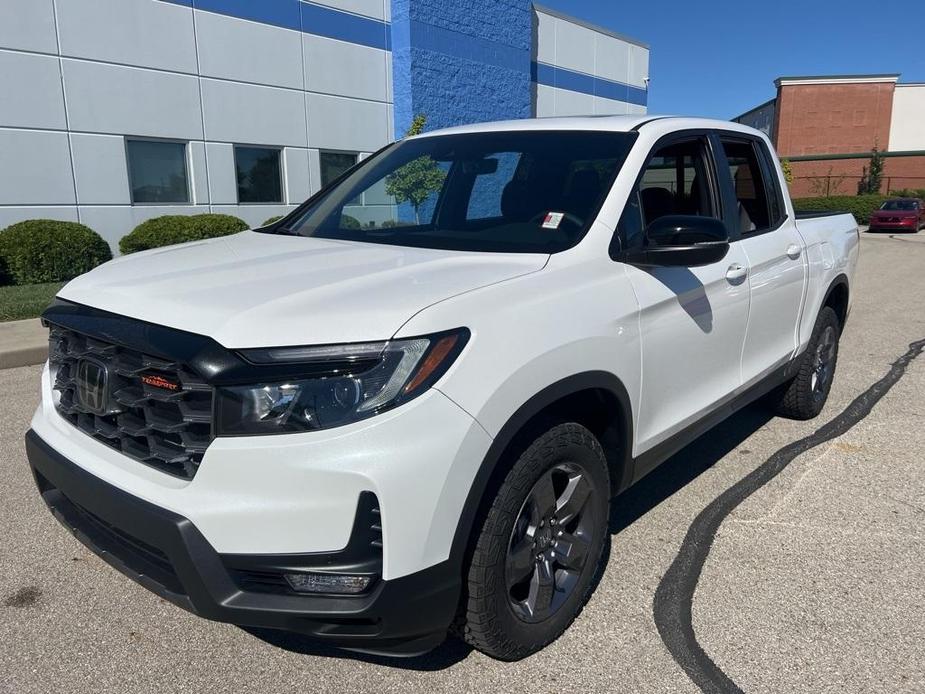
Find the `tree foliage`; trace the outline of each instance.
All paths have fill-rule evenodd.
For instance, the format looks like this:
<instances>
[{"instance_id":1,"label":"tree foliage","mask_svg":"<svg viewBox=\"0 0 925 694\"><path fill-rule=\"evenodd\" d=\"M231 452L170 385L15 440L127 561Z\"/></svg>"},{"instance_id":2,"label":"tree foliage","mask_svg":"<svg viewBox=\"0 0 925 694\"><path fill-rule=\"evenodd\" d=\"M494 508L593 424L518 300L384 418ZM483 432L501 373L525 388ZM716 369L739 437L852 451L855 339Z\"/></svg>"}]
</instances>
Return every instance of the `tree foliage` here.
<instances>
[{"instance_id":1,"label":"tree foliage","mask_svg":"<svg viewBox=\"0 0 925 694\"><path fill-rule=\"evenodd\" d=\"M420 223L419 212L421 206L431 194L440 190L443 184L446 174L430 156L424 155L407 163L386 177L386 193L394 198L398 204L410 203L414 210L416 223ZM426 122L426 118L423 114L419 114L413 118L405 137L417 135L423 132Z\"/></svg>"},{"instance_id":2,"label":"tree foliage","mask_svg":"<svg viewBox=\"0 0 925 694\"><path fill-rule=\"evenodd\" d=\"M865 170L866 175L862 177L859 187L859 194L879 194L881 189L884 164L884 159L881 152L875 143L868 166Z\"/></svg>"}]
</instances>

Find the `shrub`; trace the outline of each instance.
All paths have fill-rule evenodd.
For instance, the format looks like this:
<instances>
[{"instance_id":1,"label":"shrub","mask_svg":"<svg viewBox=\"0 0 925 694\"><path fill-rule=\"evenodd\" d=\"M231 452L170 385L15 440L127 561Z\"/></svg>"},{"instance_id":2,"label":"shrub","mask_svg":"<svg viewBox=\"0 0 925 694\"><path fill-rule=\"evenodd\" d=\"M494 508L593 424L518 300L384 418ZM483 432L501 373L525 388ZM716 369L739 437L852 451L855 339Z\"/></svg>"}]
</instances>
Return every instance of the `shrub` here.
<instances>
[{"instance_id":1,"label":"shrub","mask_svg":"<svg viewBox=\"0 0 925 694\"><path fill-rule=\"evenodd\" d=\"M260 226L262 227L267 226L274 223L278 221L284 217L284 215L280 215L276 216L273 216L263 221Z\"/></svg>"},{"instance_id":2,"label":"shrub","mask_svg":"<svg viewBox=\"0 0 925 694\"><path fill-rule=\"evenodd\" d=\"M0 232L0 276L4 284L9 283L23 285L67 281L94 268L112 257L109 245L93 230L79 223L56 220L39 219L20 222L12 225Z\"/></svg>"},{"instance_id":3,"label":"shrub","mask_svg":"<svg viewBox=\"0 0 925 694\"><path fill-rule=\"evenodd\" d=\"M857 196L837 196L793 199L794 209L801 211L840 211L849 212L853 214L858 224L868 224L871 215L889 197L882 195L861 195Z\"/></svg>"},{"instance_id":4,"label":"shrub","mask_svg":"<svg viewBox=\"0 0 925 694\"><path fill-rule=\"evenodd\" d=\"M361 229L361 223L355 217L346 214L342 214L340 221L340 228L345 229Z\"/></svg>"},{"instance_id":5,"label":"shrub","mask_svg":"<svg viewBox=\"0 0 925 694\"><path fill-rule=\"evenodd\" d=\"M903 189L890 191L890 195L894 197L899 197L916 198L925 199L925 188L915 189L910 189Z\"/></svg>"},{"instance_id":6,"label":"shrub","mask_svg":"<svg viewBox=\"0 0 925 694\"><path fill-rule=\"evenodd\" d=\"M197 215L167 215L150 219L140 224L129 234L121 239L119 244L120 250L124 254L181 243L229 235L248 229L248 224L239 218L230 215L218 214L201 214Z\"/></svg>"}]
</instances>

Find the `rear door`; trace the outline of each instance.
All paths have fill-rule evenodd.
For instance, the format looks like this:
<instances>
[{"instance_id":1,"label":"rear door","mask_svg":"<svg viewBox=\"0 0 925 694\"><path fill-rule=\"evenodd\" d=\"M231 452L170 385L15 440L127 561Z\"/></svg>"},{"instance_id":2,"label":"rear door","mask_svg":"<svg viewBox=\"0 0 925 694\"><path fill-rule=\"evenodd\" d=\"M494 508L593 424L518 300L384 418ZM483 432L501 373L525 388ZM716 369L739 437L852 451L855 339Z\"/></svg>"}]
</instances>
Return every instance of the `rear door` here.
<instances>
[{"instance_id":1,"label":"rear door","mask_svg":"<svg viewBox=\"0 0 925 694\"><path fill-rule=\"evenodd\" d=\"M640 307L641 362L642 382L635 443L637 456L702 418L741 386L740 361L745 337L748 307L747 260L740 244L733 243L727 256L716 264L698 267L639 267L627 264L627 272ZM618 230L622 247L631 251L644 243L644 228L655 219L668 215L697 215L723 218L711 141L707 133L679 133L657 143L624 210Z\"/></svg>"},{"instance_id":2,"label":"rear door","mask_svg":"<svg viewBox=\"0 0 925 694\"><path fill-rule=\"evenodd\" d=\"M743 385L751 385L791 359L798 344L798 326L803 303L807 273L804 242L793 220L787 214L779 178L768 148L763 140L738 133L720 131L715 137L715 147L718 153L720 180L728 205L735 213L727 221L747 259L750 307L742 359Z\"/></svg>"}]
</instances>

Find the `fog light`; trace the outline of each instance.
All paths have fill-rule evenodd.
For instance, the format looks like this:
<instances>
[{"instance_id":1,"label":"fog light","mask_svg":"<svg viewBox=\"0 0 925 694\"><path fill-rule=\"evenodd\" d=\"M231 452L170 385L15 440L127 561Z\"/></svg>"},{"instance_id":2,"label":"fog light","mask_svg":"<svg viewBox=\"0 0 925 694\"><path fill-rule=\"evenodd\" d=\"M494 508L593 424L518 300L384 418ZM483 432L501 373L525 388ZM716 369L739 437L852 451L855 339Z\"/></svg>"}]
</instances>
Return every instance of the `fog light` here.
<instances>
[{"instance_id":1,"label":"fog light","mask_svg":"<svg viewBox=\"0 0 925 694\"><path fill-rule=\"evenodd\" d=\"M294 591L305 593L357 594L366 590L372 582L374 577L367 575L347 575L316 573L297 573L293 574L285 574L285 578Z\"/></svg>"}]
</instances>

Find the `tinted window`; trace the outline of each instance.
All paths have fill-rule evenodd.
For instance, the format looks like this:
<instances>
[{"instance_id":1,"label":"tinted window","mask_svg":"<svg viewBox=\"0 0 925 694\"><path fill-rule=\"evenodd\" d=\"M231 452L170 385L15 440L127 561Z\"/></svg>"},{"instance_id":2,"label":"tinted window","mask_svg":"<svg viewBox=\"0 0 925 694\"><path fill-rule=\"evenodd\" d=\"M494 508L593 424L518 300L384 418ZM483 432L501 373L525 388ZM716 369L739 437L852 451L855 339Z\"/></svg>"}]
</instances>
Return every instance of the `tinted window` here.
<instances>
[{"instance_id":1,"label":"tinted window","mask_svg":"<svg viewBox=\"0 0 925 694\"><path fill-rule=\"evenodd\" d=\"M281 233L400 245L466 250L514 252L557 252L575 245L593 221L636 135L628 133L564 131L516 131L420 137L403 141L364 161L354 172L302 211ZM346 214L354 220L346 229L342 219Z\"/></svg>"},{"instance_id":2,"label":"tinted window","mask_svg":"<svg viewBox=\"0 0 925 694\"><path fill-rule=\"evenodd\" d=\"M895 211L911 211L919 209L919 203L913 200L890 200L883 203L881 207L882 210Z\"/></svg>"},{"instance_id":3,"label":"tinted window","mask_svg":"<svg viewBox=\"0 0 925 694\"><path fill-rule=\"evenodd\" d=\"M133 203L189 203L189 194L185 143L167 142L143 140L127 140L126 144L131 192Z\"/></svg>"},{"instance_id":4,"label":"tinted window","mask_svg":"<svg viewBox=\"0 0 925 694\"><path fill-rule=\"evenodd\" d=\"M772 216L769 207L766 181L754 146L751 142L722 140L722 144L728 163L738 207L739 228L742 234L752 233L770 229Z\"/></svg>"},{"instance_id":5,"label":"tinted window","mask_svg":"<svg viewBox=\"0 0 925 694\"><path fill-rule=\"evenodd\" d=\"M320 154L320 164L321 184L323 188L328 185L357 163L357 154L353 153L329 152L322 151Z\"/></svg>"},{"instance_id":6,"label":"tinted window","mask_svg":"<svg viewBox=\"0 0 925 694\"><path fill-rule=\"evenodd\" d=\"M708 162L704 141L699 139L669 144L653 152L642 174L636 191L631 195L620 222L620 232L628 248L641 244L643 229L657 219L669 215L717 216L710 190L710 178Z\"/></svg>"},{"instance_id":7,"label":"tinted window","mask_svg":"<svg viewBox=\"0 0 925 694\"><path fill-rule=\"evenodd\" d=\"M238 196L239 203L282 203L282 191L280 157L280 151L276 149L236 146L234 150Z\"/></svg>"}]
</instances>

